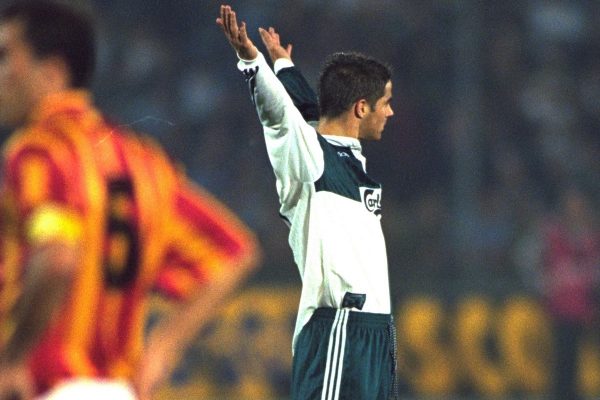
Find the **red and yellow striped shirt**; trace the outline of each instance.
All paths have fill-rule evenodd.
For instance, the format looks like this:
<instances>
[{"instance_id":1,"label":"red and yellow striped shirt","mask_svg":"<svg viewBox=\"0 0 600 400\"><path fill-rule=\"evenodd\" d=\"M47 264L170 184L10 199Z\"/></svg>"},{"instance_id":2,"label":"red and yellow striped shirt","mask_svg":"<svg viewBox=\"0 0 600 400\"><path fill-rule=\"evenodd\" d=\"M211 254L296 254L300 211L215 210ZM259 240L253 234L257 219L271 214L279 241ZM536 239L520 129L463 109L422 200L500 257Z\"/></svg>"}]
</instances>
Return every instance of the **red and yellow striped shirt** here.
<instances>
[{"instance_id":1,"label":"red and yellow striped shirt","mask_svg":"<svg viewBox=\"0 0 600 400\"><path fill-rule=\"evenodd\" d=\"M23 265L31 242L47 235L60 235L82 241L84 248L84 256L66 305L58 320L53 323L31 358L32 370L40 390L45 390L64 377L81 376L130 378L142 351L144 324L150 290L157 290L173 298L183 299L242 258L252 256L256 244L253 235L230 211L206 192L192 184L173 165L158 146L149 140L109 125L93 107L86 92L74 91L47 98L27 126L14 134L4 148L2 191L0 289L0 315L10 307L19 291Z\"/></svg>"}]
</instances>

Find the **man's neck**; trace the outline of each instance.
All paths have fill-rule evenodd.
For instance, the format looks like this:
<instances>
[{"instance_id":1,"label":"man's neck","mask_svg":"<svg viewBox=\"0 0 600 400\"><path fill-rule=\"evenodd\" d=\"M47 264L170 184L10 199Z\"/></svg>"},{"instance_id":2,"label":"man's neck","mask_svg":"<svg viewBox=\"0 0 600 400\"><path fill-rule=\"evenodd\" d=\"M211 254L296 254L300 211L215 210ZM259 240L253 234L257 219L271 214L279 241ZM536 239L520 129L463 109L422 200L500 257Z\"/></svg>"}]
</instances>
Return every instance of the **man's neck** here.
<instances>
[{"instance_id":1,"label":"man's neck","mask_svg":"<svg viewBox=\"0 0 600 400\"><path fill-rule=\"evenodd\" d=\"M324 135L341 136L355 138L357 139L358 137L359 130L357 121L350 117L345 114L337 118L330 119L324 117L320 119L317 129L319 133Z\"/></svg>"}]
</instances>

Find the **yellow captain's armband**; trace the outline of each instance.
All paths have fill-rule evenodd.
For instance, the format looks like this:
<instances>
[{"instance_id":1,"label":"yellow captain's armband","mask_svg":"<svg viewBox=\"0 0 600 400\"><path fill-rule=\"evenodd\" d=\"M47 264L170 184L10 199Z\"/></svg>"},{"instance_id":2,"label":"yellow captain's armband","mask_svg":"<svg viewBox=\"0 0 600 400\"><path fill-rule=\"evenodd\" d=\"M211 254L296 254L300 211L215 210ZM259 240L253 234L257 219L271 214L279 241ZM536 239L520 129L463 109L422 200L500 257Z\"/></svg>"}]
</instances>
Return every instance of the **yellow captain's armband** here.
<instances>
[{"instance_id":1,"label":"yellow captain's armband","mask_svg":"<svg viewBox=\"0 0 600 400\"><path fill-rule=\"evenodd\" d=\"M34 211L27 222L26 229L27 240L31 243L41 243L49 240L56 239L74 243L80 240L83 230L81 217L73 211L57 205L48 205L39 207Z\"/></svg>"}]
</instances>

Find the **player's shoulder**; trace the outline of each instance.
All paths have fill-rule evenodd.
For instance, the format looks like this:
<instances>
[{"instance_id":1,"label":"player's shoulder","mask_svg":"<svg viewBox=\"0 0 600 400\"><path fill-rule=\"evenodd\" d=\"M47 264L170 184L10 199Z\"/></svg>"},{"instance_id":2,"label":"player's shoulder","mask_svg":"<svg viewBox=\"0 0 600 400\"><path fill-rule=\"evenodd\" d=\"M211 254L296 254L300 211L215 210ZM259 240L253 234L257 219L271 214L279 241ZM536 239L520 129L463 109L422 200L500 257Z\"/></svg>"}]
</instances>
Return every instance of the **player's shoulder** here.
<instances>
[{"instance_id":1,"label":"player's shoulder","mask_svg":"<svg viewBox=\"0 0 600 400\"><path fill-rule=\"evenodd\" d=\"M5 143L2 149L2 158L4 171L14 175L43 167L47 170L65 177L70 176L82 154L93 154L93 148L90 144L93 139L91 135L105 126L102 115L93 109L78 108L80 109L67 109L32 121L11 135Z\"/></svg>"},{"instance_id":2,"label":"player's shoulder","mask_svg":"<svg viewBox=\"0 0 600 400\"><path fill-rule=\"evenodd\" d=\"M142 165L147 169L151 169L154 173L163 174L174 174L178 169L175 162L171 158L162 145L153 137L143 132L137 131L124 126L114 128L113 134L119 136L119 142L123 152L130 161L130 165Z\"/></svg>"},{"instance_id":3,"label":"player's shoulder","mask_svg":"<svg viewBox=\"0 0 600 400\"><path fill-rule=\"evenodd\" d=\"M2 154L5 163L10 164L21 163L22 161L34 158L39 159L43 159L66 160L70 158L72 146L66 136L57 135L41 126L35 125L18 131L9 138L3 147Z\"/></svg>"},{"instance_id":4,"label":"player's shoulder","mask_svg":"<svg viewBox=\"0 0 600 400\"><path fill-rule=\"evenodd\" d=\"M119 127L114 130L120 137L120 140L127 153L135 153L139 156L150 159L158 159L167 158L165 151L159 142L154 138L146 133L133 130L126 127Z\"/></svg>"}]
</instances>

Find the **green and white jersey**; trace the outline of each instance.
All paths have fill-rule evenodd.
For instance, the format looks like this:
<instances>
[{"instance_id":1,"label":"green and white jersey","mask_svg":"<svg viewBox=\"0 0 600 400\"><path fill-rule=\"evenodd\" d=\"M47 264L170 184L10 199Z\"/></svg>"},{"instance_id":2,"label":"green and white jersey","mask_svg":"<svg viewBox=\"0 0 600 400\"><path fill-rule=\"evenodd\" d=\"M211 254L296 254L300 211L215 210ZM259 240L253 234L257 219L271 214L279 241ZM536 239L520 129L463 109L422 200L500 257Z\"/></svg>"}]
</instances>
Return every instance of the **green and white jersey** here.
<instances>
[{"instance_id":1,"label":"green and white jersey","mask_svg":"<svg viewBox=\"0 0 600 400\"><path fill-rule=\"evenodd\" d=\"M290 226L289 243L302 280L302 290L294 339L318 307L342 308L342 302L347 292L367 295L360 311L387 314L391 312L386 248L381 226L381 185L367 175L359 140L349 137L320 135L305 121L284 88L267 63L263 55L252 61L240 60L237 67L245 74L263 128L268 153L276 178L276 186L280 204L280 214Z\"/></svg>"}]
</instances>

